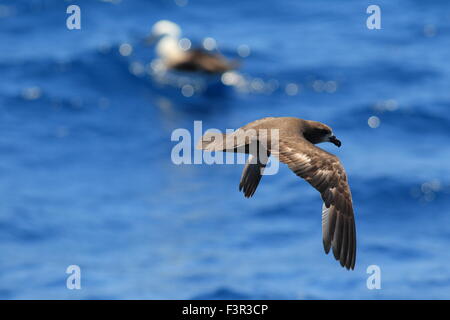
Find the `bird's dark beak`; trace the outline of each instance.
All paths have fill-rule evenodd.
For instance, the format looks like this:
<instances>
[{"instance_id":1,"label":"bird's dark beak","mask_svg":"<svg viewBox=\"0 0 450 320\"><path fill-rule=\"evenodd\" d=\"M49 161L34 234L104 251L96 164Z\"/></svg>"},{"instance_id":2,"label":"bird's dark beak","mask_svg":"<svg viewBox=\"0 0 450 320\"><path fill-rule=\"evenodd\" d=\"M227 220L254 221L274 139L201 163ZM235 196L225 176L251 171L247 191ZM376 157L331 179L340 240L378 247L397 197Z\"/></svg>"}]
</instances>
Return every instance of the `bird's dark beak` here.
<instances>
[{"instance_id":1,"label":"bird's dark beak","mask_svg":"<svg viewBox=\"0 0 450 320\"><path fill-rule=\"evenodd\" d=\"M329 138L329 142L330 142L337 146L338 147L342 146L341 145L341 141L336 138L336 136L332 136Z\"/></svg>"},{"instance_id":2,"label":"bird's dark beak","mask_svg":"<svg viewBox=\"0 0 450 320\"><path fill-rule=\"evenodd\" d=\"M159 40L160 37L157 36L153 34L150 34L150 35L144 38L144 44L148 46L152 45L158 40Z\"/></svg>"}]
</instances>

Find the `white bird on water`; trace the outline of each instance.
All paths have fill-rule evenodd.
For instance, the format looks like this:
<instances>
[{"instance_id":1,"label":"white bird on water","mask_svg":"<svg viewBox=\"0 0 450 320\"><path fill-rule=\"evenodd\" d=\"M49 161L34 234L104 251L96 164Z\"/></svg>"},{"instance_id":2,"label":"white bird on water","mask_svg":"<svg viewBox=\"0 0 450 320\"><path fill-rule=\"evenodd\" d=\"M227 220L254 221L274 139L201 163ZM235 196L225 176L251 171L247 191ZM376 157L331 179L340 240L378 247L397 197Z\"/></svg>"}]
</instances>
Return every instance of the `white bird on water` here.
<instances>
[{"instance_id":1,"label":"white bird on water","mask_svg":"<svg viewBox=\"0 0 450 320\"><path fill-rule=\"evenodd\" d=\"M235 62L229 61L218 53L214 53L199 49L183 48L180 44L181 29L176 23L166 20L161 20L153 25L151 34L148 38L149 43L157 41L156 52L167 69L172 69L182 71L201 72L213 74L220 74L234 69L238 66Z\"/></svg>"}]
</instances>

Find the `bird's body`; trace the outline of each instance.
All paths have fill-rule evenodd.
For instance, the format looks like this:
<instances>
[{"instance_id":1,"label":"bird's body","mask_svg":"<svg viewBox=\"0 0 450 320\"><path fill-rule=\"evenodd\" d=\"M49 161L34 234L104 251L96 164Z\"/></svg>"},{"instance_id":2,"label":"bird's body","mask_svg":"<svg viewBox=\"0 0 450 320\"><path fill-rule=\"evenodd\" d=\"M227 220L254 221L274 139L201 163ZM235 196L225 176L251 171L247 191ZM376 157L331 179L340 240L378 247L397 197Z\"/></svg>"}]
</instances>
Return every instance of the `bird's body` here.
<instances>
[{"instance_id":1,"label":"bird's body","mask_svg":"<svg viewBox=\"0 0 450 320\"><path fill-rule=\"evenodd\" d=\"M171 64L170 61L168 64L170 68L181 71L198 72L202 72L212 74L218 74L226 72L234 69L236 65L232 62L228 62L223 56L217 53L212 53L199 49L194 49L186 52L186 55L184 59Z\"/></svg>"},{"instance_id":2,"label":"bird's body","mask_svg":"<svg viewBox=\"0 0 450 320\"><path fill-rule=\"evenodd\" d=\"M201 49L184 49L179 45L181 30L178 25L170 21L165 20L161 20L154 25L152 30L151 39L157 39L156 52L164 64L167 69L182 71L197 72L201 72L211 74L220 74L235 69L237 65L233 62L231 62L226 59L221 54L211 52Z\"/></svg>"},{"instance_id":3,"label":"bird's body","mask_svg":"<svg viewBox=\"0 0 450 320\"><path fill-rule=\"evenodd\" d=\"M351 193L344 168L337 157L314 145L323 142L331 142L339 147L341 143L333 134L331 128L319 122L289 117L273 117L254 121L227 135L205 134L200 141L197 147L206 151L248 152L250 156L244 168L239 187L247 198L253 196L260 181L269 156L275 156L289 167L295 174L304 179L311 185L320 192L323 201L322 220L323 246L327 254L331 247L335 257L346 269L353 269L355 265L356 253L356 232Z\"/></svg>"}]
</instances>

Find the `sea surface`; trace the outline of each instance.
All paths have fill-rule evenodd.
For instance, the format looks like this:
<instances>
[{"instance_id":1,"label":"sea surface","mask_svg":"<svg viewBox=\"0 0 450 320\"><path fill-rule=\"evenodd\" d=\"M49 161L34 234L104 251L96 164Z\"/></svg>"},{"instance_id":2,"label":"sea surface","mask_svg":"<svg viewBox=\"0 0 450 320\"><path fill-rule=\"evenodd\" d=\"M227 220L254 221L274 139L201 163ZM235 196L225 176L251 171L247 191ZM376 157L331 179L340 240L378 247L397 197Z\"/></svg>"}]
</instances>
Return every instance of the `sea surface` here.
<instances>
[{"instance_id":1,"label":"sea surface","mask_svg":"<svg viewBox=\"0 0 450 320\"><path fill-rule=\"evenodd\" d=\"M125 0L97 1L16 0L0 2L0 299L450 299L450 1L298 1ZM320 121L330 125L342 143L341 149L327 143L320 146L340 157L347 171L353 196L358 238L356 270L348 271L323 251L321 235L321 200L319 194L281 163L278 174L264 177L254 197L248 200L237 190L243 165L177 165L172 162L172 131L183 127L193 133L194 121L202 121L203 130L214 128L224 131L267 116L291 116ZM192 46L201 46L205 37L215 39L219 52L241 64L238 73L215 77L173 73L158 75L153 48L144 41L154 23L164 18L178 23ZM381 7L381 30L368 30L366 8L372 3ZM68 30L66 8L73 3L81 8L81 30ZM66 268L75 264L81 269L81 289L68 290ZM367 289L368 266L378 266L381 273L381 289Z\"/></svg>"}]
</instances>

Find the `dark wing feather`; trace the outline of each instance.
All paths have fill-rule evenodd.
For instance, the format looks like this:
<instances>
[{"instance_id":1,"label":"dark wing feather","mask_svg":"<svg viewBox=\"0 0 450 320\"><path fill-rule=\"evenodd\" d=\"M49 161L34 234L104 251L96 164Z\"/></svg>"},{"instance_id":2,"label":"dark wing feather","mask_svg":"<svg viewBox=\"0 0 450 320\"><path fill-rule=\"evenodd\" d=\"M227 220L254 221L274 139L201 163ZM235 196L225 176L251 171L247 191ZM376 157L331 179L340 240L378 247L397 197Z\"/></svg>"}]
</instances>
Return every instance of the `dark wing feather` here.
<instances>
[{"instance_id":1,"label":"dark wing feather","mask_svg":"<svg viewBox=\"0 0 450 320\"><path fill-rule=\"evenodd\" d=\"M206 132L198 142L196 148L207 151L218 151L227 152L246 153L250 155L243 170L239 186L239 191L243 191L245 197L249 198L253 196L258 186L270 156L270 153L259 141L267 141L269 137L264 133L259 133L255 130L248 129L248 130L242 128L232 133L224 134L217 132Z\"/></svg>"},{"instance_id":2,"label":"dark wing feather","mask_svg":"<svg viewBox=\"0 0 450 320\"><path fill-rule=\"evenodd\" d=\"M175 69L183 71L197 71L209 73L222 73L234 69L235 66L227 61L222 55L216 53L212 53L197 49L195 49L188 52L188 58L184 61L173 66L171 66Z\"/></svg>"},{"instance_id":3,"label":"dark wing feather","mask_svg":"<svg viewBox=\"0 0 450 320\"><path fill-rule=\"evenodd\" d=\"M352 204L352 198L345 171L337 157L319 148L302 138L298 137L292 137L288 138L280 139L277 150L272 149L271 153L279 158L280 161L286 163L291 170L297 175L305 180L321 193L322 201L323 199L322 221L323 243L325 252L328 253L331 247L336 260L340 261L341 266L350 269L354 269L356 256L356 231L354 215Z\"/></svg>"},{"instance_id":4,"label":"dark wing feather","mask_svg":"<svg viewBox=\"0 0 450 320\"><path fill-rule=\"evenodd\" d=\"M262 177L265 168L268 162L270 155L266 148L265 148L258 143L258 149L256 154L250 154L246 164L243 170L239 186L239 191L243 191L245 197L249 198L253 196L255 192Z\"/></svg>"},{"instance_id":5,"label":"dark wing feather","mask_svg":"<svg viewBox=\"0 0 450 320\"><path fill-rule=\"evenodd\" d=\"M239 191L243 191L245 198L249 198L253 196L262 177L263 171L266 165L258 161L254 162L255 156L254 158L251 154L243 170L239 186Z\"/></svg>"}]
</instances>

